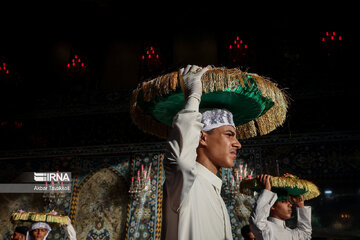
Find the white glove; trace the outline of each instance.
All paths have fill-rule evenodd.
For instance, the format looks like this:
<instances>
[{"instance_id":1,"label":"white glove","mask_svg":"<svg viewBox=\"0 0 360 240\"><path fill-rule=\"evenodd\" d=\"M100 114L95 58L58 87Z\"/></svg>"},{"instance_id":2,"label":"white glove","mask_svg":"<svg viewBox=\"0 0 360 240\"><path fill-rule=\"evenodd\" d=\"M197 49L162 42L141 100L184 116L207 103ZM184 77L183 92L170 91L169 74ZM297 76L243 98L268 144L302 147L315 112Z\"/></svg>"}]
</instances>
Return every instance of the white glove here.
<instances>
[{"instance_id":1,"label":"white glove","mask_svg":"<svg viewBox=\"0 0 360 240\"><path fill-rule=\"evenodd\" d=\"M182 90L184 94L186 102L190 97L194 97L200 101L201 100L202 92L202 85L201 78L204 73L208 70L209 70L209 67L202 68L195 65L187 65L185 69L181 68L179 71L179 75L183 78L183 83Z\"/></svg>"}]
</instances>

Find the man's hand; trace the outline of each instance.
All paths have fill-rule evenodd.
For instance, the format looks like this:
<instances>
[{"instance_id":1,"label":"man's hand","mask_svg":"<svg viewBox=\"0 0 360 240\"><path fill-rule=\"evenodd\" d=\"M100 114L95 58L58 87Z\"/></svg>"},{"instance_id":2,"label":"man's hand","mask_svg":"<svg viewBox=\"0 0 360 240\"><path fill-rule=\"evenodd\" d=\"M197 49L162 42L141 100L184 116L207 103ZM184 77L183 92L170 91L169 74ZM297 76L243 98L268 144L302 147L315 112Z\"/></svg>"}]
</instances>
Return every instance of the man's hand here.
<instances>
[{"instance_id":1,"label":"man's hand","mask_svg":"<svg viewBox=\"0 0 360 240\"><path fill-rule=\"evenodd\" d=\"M295 206L299 208L304 208L304 200L303 196L290 196L289 195L290 199Z\"/></svg>"},{"instance_id":2,"label":"man's hand","mask_svg":"<svg viewBox=\"0 0 360 240\"><path fill-rule=\"evenodd\" d=\"M185 102L189 97L193 97L196 98L200 101L201 100L202 92L202 85L201 78L204 73L209 69L208 67L202 68L195 65L187 65L185 69L183 68L182 67L179 71L179 75L183 78L183 90L182 88L185 98Z\"/></svg>"},{"instance_id":3,"label":"man's hand","mask_svg":"<svg viewBox=\"0 0 360 240\"><path fill-rule=\"evenodd\" d=\"M262 189L266 189L270 191L271 191L271 187L270 178L271 176L266 174L262 174L258 176L257 177L257 178L260 184L260 186Z\"/></svg>"}]
</instances>

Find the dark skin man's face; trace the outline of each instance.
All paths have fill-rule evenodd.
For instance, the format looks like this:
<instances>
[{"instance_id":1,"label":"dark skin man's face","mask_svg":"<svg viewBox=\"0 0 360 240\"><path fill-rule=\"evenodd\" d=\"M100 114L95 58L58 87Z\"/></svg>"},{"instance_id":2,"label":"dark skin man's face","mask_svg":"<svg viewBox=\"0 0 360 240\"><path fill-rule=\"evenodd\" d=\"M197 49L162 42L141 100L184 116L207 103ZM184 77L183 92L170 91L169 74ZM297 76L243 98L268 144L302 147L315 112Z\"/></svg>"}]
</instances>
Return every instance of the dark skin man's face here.
<instances>
[{"instance_id":1,"label":"dark skin man's face","mask_svg":"<svg viewBox=\"0 0 360 240\"><path fill-rule=\"evenodd\" d=\"M36 229L31 232L33 239L38 240L43 240L45 237L48 231L46 230L48 229L43 228L39 228L37 229Z\"/></svg>"}]
</instances>

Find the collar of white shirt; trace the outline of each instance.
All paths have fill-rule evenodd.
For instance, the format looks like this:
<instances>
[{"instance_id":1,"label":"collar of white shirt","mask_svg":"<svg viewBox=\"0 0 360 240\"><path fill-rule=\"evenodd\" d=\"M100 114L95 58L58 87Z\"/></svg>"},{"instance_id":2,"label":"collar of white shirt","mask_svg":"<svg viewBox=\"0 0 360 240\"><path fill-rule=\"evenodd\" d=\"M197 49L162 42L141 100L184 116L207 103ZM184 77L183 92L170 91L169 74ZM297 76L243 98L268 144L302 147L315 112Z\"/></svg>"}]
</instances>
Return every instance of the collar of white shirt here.
<instances>
[{"instance_id":1,"label":"collar of white shirt","mask_svg":"<svg viewBox=\"0 0 360 240\"><path fill-rule=\"evenodd\" d=\"M286 228L286 226L285 221L275 218L271 217L268 217L268 220L271 222L276 223L274 224L284 227L282 228Z\"/></svg>"},{"instance_id":2,"label":"collar of white shirt","mask_svg":"<svg viewBox=\"0 0 360 240\"><path fill-rule=\"evenodd\" d=\"M197 162L196 161L196 166L199 174L202 176L214 186L218 194L220 194L221 190L222 183L222 179L221 179L216 175L209 170L204 166L201 164Z\"/></svg>"}]
</instances>

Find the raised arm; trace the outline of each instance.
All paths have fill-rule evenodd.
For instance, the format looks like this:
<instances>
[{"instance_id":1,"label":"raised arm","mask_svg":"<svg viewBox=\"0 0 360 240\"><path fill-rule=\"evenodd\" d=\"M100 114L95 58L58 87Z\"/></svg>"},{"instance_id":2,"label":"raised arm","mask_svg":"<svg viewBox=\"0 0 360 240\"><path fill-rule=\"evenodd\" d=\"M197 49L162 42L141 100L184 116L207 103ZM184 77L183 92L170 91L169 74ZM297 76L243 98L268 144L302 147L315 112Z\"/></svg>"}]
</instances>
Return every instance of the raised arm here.
<instances>
[{"instance_id":1,"label":"raised arm","mask_svg":"<svg viewBox=\"0 0 360 240\"><path fill-rule=\"evenodd\" d=\"M296 207L297 211L297 226L298 227L293 230L293 234L297 236L298 239L303 240L311 239L312 230L311 221L311 207L309 206L305 206L304 204L304 200L303 196L290 196L290 198L293 203Z\"/></svg>"},{"instance_id":2,"label":"raised arm","mask_svg":"<svg viewBox=\"0 0 360 240\"><path fill-rule=\"evenodd\" d=\"M192 185L196 175L195 167L197 154L195 153L198 146L201 132L203 125L201 122L201 114L199 111L199 106L202 92L201 77L208 69L189 65L184 69L180 69L179 74L183 79L183 89L185 100L185 106L174 118L172 131L167 142L167 149L164 164L165 173L169 190L171 195L181 193L181 200L185 198ZM175 199L180 199L179 196L169 196ZM181 203L175 203L175 205L179 205ZM180 187L182 191L178 191Z\"/></svg>"},{"instance_id":3,"label":"raised arm","mask_svg":"<svg viewBox=\"0 0 360 240\"><path fill-rule=\"evenodd\" d=\"M197 155L196 154L196 150L198 146L201 132L203 125L201 122L201 114L198 110L199 106L199 101L195 98L191 97L187 100L186 107L182 110L174 117L171 134L167 142L166 162L167 166L172 169L165 169L168 170L184 170L189 171L194 167Z\"/></svg>"},{"instance_id":4,"label":"raised arm","mask_svg":"<svg viewBox=\"0 0 360 240\"><path fill-rule=\"evenodd\" d=\"M268 235L269 230L267 218L270 213L270 209L273 205L277 199L276 193L271 192L270 175L261 175L257 177L259 181L260 185L263 189L257 200L255 204L249 220L252 231L256 234Z\"/></svg>"},{"instance_id":5,"label":"raised arm","mask_svg":"<svg viewBox=\"0 0 360 240\"><path fill-rule=\"evenodd\" d=\"M191 170L195 164L196 156L196 150L198 146L201 130L203 126L201 122L201 114L199 111L199 106L202 93L202 88L201 77L207 70L207 68L202 68L195 66L189 65L184 69L179 69L179 76L184 79L182 88L184 93L185 101L185 106L173 119L172 131L168 140L167 145L166 161L169 166L166 166L173 168L175 164L177 169Z\"/></svg>"}]
</instances>

